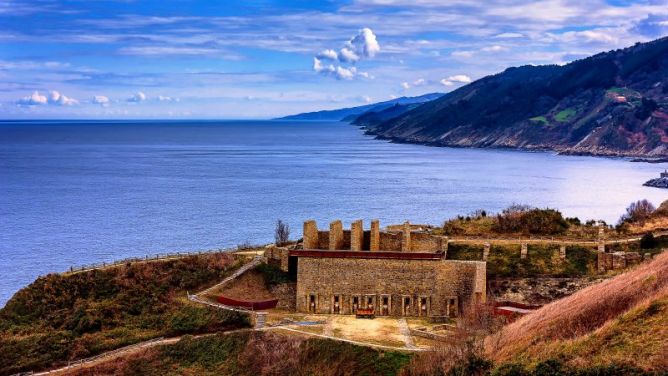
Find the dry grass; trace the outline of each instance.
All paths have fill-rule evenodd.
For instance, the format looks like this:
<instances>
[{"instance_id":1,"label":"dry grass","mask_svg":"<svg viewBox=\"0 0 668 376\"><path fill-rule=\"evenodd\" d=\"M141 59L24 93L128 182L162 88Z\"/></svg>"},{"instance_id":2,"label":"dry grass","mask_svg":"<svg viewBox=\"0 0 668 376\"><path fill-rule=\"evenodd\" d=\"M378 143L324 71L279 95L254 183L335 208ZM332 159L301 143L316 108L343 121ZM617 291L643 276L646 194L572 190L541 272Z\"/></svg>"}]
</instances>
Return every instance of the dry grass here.
<instances>
[{"instance_id":1,"label":"dry grass","mask_svg":"<svg viewBox=\"0 0 668 376\"><path fill-rule=\"evenodd\" d=\"M558 354L575 360L578 351L593 350L575 346L578 342L602 337L609 329L621 330L620 335L634 335L624 331L625 327L622 320L628 320L628 316L660 302L668 297L668 252L657 256L652 262L640 265L628 272L584 289L570 296L545 306L539 310L526 316L507 326L497 334L488 337L484 345L487 355L498 362L517 361L530 363L551 358ZM666 337L661 338L660 333L649 333L648 341L659 335L659 342L647 355L651 357L654 351L662 352L668 348ZM634 363L645 368L652 368L657 364L648 359ZM597 354L591 353L587 357L588 361ZM600 363L607 363L607 359L599 358ZM598 343L598 351L606 344ZM657 317L665 318L667 311Z\"/></svg>"}]
</instances>

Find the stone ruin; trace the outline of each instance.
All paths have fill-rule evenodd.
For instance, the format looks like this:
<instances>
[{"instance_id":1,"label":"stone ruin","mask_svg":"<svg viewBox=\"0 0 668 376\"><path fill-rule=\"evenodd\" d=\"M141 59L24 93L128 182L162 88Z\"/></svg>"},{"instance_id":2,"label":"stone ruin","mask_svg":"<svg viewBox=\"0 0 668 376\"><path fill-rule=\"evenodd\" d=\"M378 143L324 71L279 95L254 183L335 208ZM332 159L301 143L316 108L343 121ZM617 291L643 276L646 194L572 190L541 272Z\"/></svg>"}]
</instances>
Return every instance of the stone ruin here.
<instances>
[{"instance_id":1,"label":"stone ruin","mask_svg":"<svg viewBox=\"0 0 668 376\"><path fill-rule=\"evenodd\" d=\"M272 247L265 252L269 259L293 276L297 284L296 293L297 311L305 313L326 314L355 314L358 309L373 309L376 316L413 316L429 318L433 320L459 316L470 305L486 300L486 263L481 261L462 261L446 260L448 237L432 235L407 222L401 225L381 230L378 219L371 221L369 230L365 230L361 220L352 222L349 230L343 228L342 222L338 220L330 223L329 231L320 231L315 221L305 221L302 246L294 249Z\"/></svg>"}]
</instances>

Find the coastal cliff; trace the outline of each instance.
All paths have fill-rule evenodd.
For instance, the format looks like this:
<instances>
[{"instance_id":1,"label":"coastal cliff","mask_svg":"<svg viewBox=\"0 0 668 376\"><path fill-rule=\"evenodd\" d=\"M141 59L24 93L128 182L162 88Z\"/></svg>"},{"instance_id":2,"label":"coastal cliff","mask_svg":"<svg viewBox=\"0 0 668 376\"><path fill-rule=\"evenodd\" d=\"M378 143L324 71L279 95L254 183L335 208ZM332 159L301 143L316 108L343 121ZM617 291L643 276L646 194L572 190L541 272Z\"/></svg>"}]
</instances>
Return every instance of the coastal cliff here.
<instances>
[{"instance_id":1,"label":"coastal cliff","mask_svg":"<svg viewBox=\"0 0 668 376\"><path fill-rule=\"evenodd\" d=\"M629 48L603 53L565 65L529 66L510 68L501 73L483 78L434 100L415 107L396 108L384 113L365 113L352 122L363 127L368 134L395 142L426 144L436 146L511 148L541 150L552 150L566 154L659 157L668 156L668 37L645 43L639 43Z\"/></svg>"}]
</instances>

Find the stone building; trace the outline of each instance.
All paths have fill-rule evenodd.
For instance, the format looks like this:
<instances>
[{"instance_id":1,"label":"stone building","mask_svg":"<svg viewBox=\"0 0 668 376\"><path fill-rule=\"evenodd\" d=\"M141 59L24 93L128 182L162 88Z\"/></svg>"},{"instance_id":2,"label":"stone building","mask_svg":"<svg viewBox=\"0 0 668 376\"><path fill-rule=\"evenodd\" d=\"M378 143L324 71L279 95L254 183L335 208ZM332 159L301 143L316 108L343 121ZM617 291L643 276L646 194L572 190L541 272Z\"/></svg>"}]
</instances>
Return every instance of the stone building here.
<instances>
[{"instance_id":1,"label":"stone building","mask_svg":"<svg viewBox=\"0 0 668 376\"><path fill-rule=\"evenodd\" d=\"M448 239L417 230L408 223L382 231L377 220L371 222L370 230L365 230L360 219L352 223L350 230L344 230L340 220L332 222L329 231L319 231L315 221L304 222L303 249L273 250L267 254L296 278L296 311L307 313L338 314L354 314L357 308L374 308L375 314L381 316L456 317L470 304L484 301L486 296L486 263L478 261L460 261L446 260Z\"/></svg>"}]
</instances>

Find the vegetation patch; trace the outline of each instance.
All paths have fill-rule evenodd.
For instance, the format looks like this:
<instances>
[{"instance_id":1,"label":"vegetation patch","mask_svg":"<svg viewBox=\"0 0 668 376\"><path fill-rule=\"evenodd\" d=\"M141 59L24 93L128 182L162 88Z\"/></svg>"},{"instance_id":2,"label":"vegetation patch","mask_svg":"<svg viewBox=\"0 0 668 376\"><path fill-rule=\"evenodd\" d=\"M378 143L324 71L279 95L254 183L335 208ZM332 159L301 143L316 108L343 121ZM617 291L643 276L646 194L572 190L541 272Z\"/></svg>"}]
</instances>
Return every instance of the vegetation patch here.
<instances>
[{"instance_id":1,"label":"vegetation patch","mask_svg":"<svg viewBox=\"0 0 668 376\"><path fill-rule=\"evenodd\" d=\"M545 125L550 124L545 116L537 116L535 117L529 119L529 120L540 124Z\"/></svg>"},{"instance_id":2,"label":"vegetation patch","mask_svg":"<svg viewBox=\"0 0 668 376\"><path fill-rule=\"evenodd\" d=\"M99 365L92 369L71 373L75 375L106 374L123 375L143 374L148 375L169 374L180 375L186 374L199 375L239 375L243 376L272 375L332 375L397 375L410 360L411 354L378 350L337 341L322 339L314 339L263 332L241 332L239 333L221 334L199 338L185 337L175 344L162 346L156 350Z\"/></svg>"},{"instance_id":3,"label":"vegetation patch","mask_svg":"<svg viewBox=\"0 0 668 376\"><path fill-rule=\"evenodd\" d=\"M109 350L161 336L172 336L188 333L200 333L249 326L249 318L243 314L213 309L187 300L186 291L192 292L219 281L232 272L239 264L231 254L220 253L187 257L173 260L129 263L123 266L70 274L54 274L42 277L15 294L0 312L0 345L3 355L0 359L0 375L63 365L68 361L88 357Z\"/></svg>"},{"instance_id":4,"label":"vegetation patch","mask_svg":"<svg viewBox=\"0 0 668 376\"><path fill-rule=\"evenodd\" d=\"M554 117L555 120L559 122L566 122L571 120L577 113L577 111L573 108L567 108L557 113Z\"/></svg>"}]
</instances>

